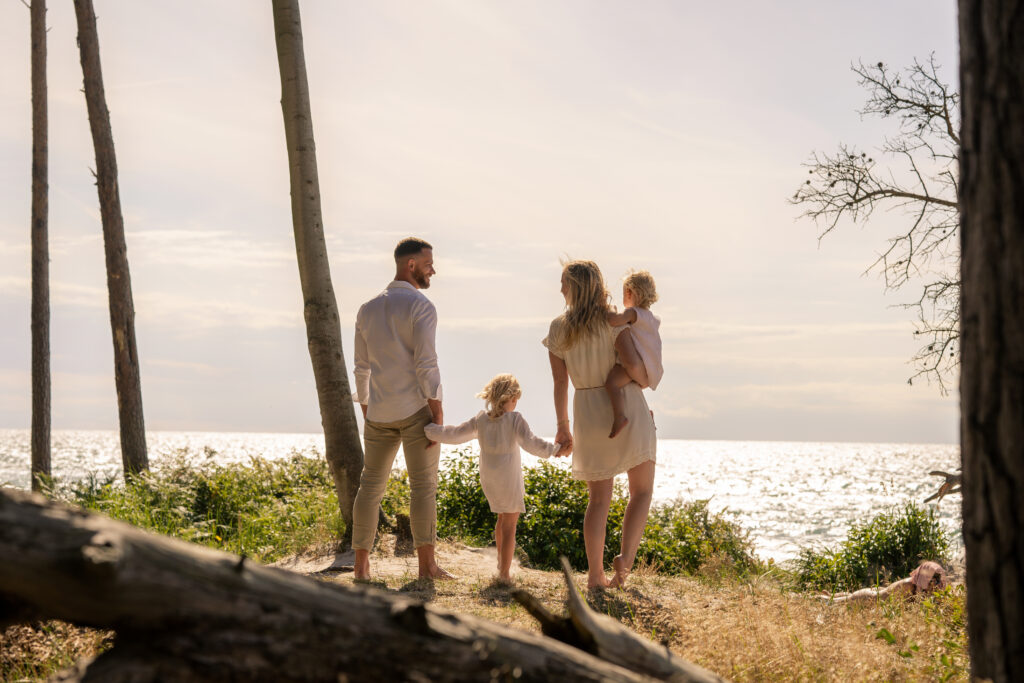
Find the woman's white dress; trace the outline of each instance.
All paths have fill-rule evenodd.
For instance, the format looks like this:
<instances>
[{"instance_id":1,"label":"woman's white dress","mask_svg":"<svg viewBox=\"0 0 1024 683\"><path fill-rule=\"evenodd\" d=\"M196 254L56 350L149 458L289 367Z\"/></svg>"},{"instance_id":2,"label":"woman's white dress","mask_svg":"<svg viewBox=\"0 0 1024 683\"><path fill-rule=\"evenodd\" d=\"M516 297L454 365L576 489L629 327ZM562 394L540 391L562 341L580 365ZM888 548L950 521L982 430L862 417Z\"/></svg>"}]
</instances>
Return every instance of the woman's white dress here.
<instances>
[{"instance_id":1,"label":"woman's white dress","mask_svg":"<svg viewBox=\"0 0 1024 683\"><path fill-rule=\"evenodd\" d=\"M541 439L533 434L524 418L517 412L508 412L496 418L490 417L484 410L460 425L443 426L429 423L423 430L430 440L451 444L461 444L476 438L480 448L480 483L493 513L525 512L524 498L525 494L521 461L520 447L539 458L547 458L556 454L561 446Z\"/></svg>"},{"instance_id":2,"label":"woman's white dress","mask_svg":"<svg viewBox=\"0 0 1024 683\"><path fill-rule=\"evenodd\" d=\"M649 460L656 460L656 439L654 422L641 388L634 382L624 387L625 414L630 423L613 439L608 437L613 419L611 404L604 386L609 372L616 362L614 339L627 328L603 325L600 332L580 339L569 349L554 348L553 340L559 339L558 331L563 319L559 317L554 320L543 343L551 352L565 362L574 391L573 402L573 477L587 481L597 481L611 478Z\"/></svg>"}]
</instances>

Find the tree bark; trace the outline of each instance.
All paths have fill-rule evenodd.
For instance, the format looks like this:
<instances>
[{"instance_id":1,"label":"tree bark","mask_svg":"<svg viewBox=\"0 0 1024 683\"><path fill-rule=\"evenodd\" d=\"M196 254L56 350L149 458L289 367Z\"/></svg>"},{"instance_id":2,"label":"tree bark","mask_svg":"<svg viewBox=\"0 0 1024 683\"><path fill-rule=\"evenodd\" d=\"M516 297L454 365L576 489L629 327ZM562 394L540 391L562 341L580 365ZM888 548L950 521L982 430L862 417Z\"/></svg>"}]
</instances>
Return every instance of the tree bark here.
<instances>
[{"instance_id":1,"label":"tree bark","mask_svg":"<svg viewBox=\"0 0 1024 683\"><path fill-rule=\"evenodd\" d=\"M434 607L397 594L367 588L339 586L246 561L237 556L142 531L131 526L20 491L0 489L0 599L0 618L31 609L35 618L54 618L118 631L113 648L61 680L129 681L330 680L400 680L645 681L656 680L554 640ZM667 681L720 681L717 676L672 657L634 634L605 626L599 643L618 642L620 654L635 651ZM579 600L572 614L593 625L595 616Z\"/></svg>"},{"instance_id":2,"label":"tree bark","mask_svg":"<svg viewBox=\"0 0 1024 683\"><path fill-rule=\"evenodd\" d=\"M959 0L962 99L961 166L962 327L961 430L963 468L963 517L967 572L968 628L972 676L995 681L1024 681L1024 507L1020 502L1024 487L1024 12L1019 2L1007 0Z\"/></svg>"},{"instance_id":3,"label":"tree bark","mask_svg":"<svg viewBox=\"0 0 1024 683\"><path fill-rule=\"evenodd\" d=\"M123 465L126 477L149 468L142 403L140 375L135 333L133 300L119 191L116 161L109 114L106 103L100 61L96 19L92 0L74 0L78 29L78 40L84 80L84 89L96 159L96 175L104 239L110 318L114 346L115 374Z\"/></svg>"},{"instance_id":4,"label":"tree bark","mask_svg":"<svg viewBox=\"0 0 1024 683\"><path fill-rule=\"evenodd\" d=\"M49 331L50 326L48 233L48 109L46 69L47 55L45 0L32 0L30 7L31 25L31 65L33 132L31 246L32 295L31 318L32 352L31 485L33 490L41 490L42 478L51 476L51 388Z\"/></svg>"},{"instance_id":5,"label":"tree bark","mask_svg":"<svg viewBox=\"0 0 1024 683\"><path fill-rule=\"evenodd\" d=\"M339 314L332 282L322 220L319 185L308 86L305 66L298 0L272 0L282 92L281 100L288 151L293 227L304 308L308 347L315 379L325 440L325 456L331 468L341 513L346 525L346 541L351 539L352 509L363 466L363 455L342 347Z\"/></svg>"}]
</instances>

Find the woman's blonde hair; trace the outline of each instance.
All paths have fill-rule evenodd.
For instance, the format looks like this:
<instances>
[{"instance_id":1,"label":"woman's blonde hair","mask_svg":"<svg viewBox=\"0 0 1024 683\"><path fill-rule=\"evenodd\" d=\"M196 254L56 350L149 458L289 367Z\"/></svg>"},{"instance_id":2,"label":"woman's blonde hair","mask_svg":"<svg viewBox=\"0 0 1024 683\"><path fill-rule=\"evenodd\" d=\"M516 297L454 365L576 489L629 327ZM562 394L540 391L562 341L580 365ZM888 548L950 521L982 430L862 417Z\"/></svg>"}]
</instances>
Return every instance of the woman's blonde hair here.
<instances>
[{"instance_id":1,"label":"woman's blonde hair","mask_svg":"<svg viewBox=\"0 0 1024 683\"><path fill-rule=\"evenodd\" d=\"M567 308L561 319L556 347L560 349L569 349L581 338L589 334L597 334L607 323L607 315L610 310L610 296L599 268L593 261L581 260L573 260L563 264L562 275L568 287L566 298Z\"/></svg>"},{"instance_id":2,"label":"woman's blonde hair","mask_svg":"<svg viewBox=\"0 0 1024 683\"><path fill-rule=\"evenodd\" d=\"M644 270L631 270L623 280L623 286L632 292L634 305L640 308L648 309L654 303L658 300L654 279L648 271Z\"/></svg>"},{"instance_id":3,"label":"woman's blonde hair","mask_svg":"<svg viewBox=\"0 0 1024 683\"><path fill-rule=\"evenodd\" d=\"M485 400L486 413L493 418L500 417L504 412L503 407L508 401L520 398L522 393L518 380L512 374L505 373L494 376L477 396Z\"/></svg>"}]
</instances>

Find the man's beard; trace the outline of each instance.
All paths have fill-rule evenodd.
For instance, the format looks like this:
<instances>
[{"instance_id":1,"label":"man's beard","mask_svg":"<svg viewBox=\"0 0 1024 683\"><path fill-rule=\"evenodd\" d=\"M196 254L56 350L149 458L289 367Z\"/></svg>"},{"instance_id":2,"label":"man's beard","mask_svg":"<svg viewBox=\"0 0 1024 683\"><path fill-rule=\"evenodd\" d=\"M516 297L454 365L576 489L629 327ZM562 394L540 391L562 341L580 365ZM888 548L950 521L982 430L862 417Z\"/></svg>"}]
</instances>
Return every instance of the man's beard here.
<instances>
[{"instance_id":1,"label":"man's beard","mask_svg":"<svg viewBox=\"0 0 1024 683\"><path fill-rule=\"evenodd\" d=\"M430 285L428 275L417 266L412 273L412 279L416 282L420 289L428 289Z\"/></svg>"}]
</instances>

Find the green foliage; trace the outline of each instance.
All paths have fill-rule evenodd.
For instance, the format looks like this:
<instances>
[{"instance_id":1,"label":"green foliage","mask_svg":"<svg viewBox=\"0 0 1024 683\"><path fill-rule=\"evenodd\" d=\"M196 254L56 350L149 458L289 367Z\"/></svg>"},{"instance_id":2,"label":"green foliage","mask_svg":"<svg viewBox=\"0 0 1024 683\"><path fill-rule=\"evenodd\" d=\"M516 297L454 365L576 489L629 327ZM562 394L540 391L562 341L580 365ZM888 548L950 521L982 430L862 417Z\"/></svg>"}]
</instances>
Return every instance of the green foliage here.
<instances>
[{"instance_id":1,"label":"green foliage","mask_svg":"<svg viewBox=\"0 0 1024 683\"><path fill-rule=\"evenodd\" d=\"M941 633L941 649L932 656L931 673L937 681L966 680L969 676L969 662L967 636L966 593L963 584L946 588L924 597L922 601L922 611L926 621L933 630Z\"/></svg>"},{"instance_id":2,"label":"green foliage","mask_svg":"<svg viewBox=\"0 0 1024 683\"><path fill-rule=\"evenodd\" d=\"M833 591L853 590L869 585L876 585L906 576L923 560L944 560L949 550L949 538L940 525L934 511L908 502L901 508L894 508L850 529L846 540L837 548L815 549L803 549L796 561L795 581L803 588Z\"/></svg>"},{"instance_id":3,"label":"green foliage","mask_svg":"<svg viewBox=\"0 0 1024 683\"><path fill-rule=\"evenodd\" d=\"M100 480L93 476L56 492L60 498L149 530L269 562L312 545L340 538L344 528L328 467L323 459L295 454L287 460L273 461L254 458L247 464L220 465L190 462L187 453L183 452L159 469L136 476L124 485L115 477Z\"/></svg>"},{"instance_id":4,"label":"green foliage","mask_svg":"<svg viewBox=\"0 0 1024 683\"><path fill-rule=\"evenodd\" d=\"M712 558L742 573L758 566L748 535L721 515L709 512L706 501L676 502L652 506L637 560L670 574L695 572ZM587 567L582 530L588 495L586 483L573 479L569 472L548 462L524 471L526 513L521 516L516 541L535 567L557 570L560 555L566 555L575 568ZM442 536L462 538L477 543L491 543L495 518L480 488L477 457L463 450L440 474L438 497L438 529ZM628 500L624 487L620 485L615 488L609 515L604 559L608 563L618 551L622 521Z\"/></svg>"}]
</instances>

